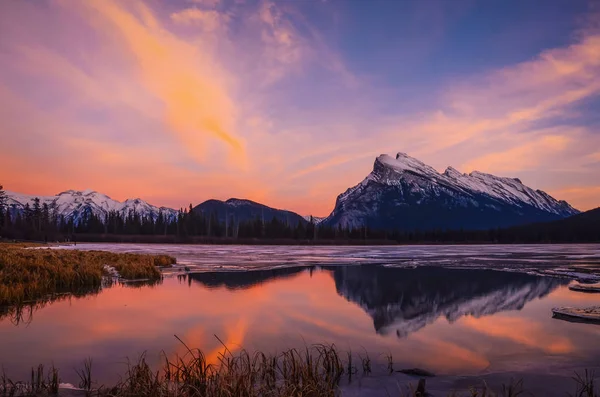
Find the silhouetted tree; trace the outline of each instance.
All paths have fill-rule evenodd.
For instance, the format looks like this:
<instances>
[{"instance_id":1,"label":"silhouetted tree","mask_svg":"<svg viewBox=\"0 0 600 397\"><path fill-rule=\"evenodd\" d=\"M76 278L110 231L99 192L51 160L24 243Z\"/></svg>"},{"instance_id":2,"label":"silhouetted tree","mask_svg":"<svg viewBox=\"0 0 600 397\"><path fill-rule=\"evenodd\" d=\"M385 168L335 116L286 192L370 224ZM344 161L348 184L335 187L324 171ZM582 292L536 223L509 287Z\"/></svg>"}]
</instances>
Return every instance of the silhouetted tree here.
<instances>
[{"instance_id":1,"label":"silhouetted tree","mask_svg":"<svg viewBox=\"0 0 600 397\"><path fill-rule=\"evenodd\" d=\"M7 197L2 185L0 185L0 229L2 229L7 230L6 219L11 217L8 215L7 207L6 202L7 204Z\"/></svg>"}]
</instances>

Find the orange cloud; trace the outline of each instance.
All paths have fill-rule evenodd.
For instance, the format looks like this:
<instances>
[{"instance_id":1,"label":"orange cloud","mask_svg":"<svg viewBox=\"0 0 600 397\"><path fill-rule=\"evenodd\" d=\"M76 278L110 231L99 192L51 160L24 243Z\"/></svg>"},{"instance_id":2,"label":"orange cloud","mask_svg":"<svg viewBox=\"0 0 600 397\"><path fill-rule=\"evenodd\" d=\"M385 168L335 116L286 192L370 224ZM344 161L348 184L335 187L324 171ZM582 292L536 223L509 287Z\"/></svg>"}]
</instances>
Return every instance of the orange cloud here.
<instances>
[{"instance_id":1,"label":"orange cloud","mask_svg":"<svg viewBox=\"0 0 600 397\"><path fill-rule=\"evenodd\" d=\"M554 335L548 333L543 325L532 321L516 317L509 317L497 316L474 319L473 317L465 317L461 322L467 326L480 332L496 337L508 339L524 345L545 351L552 354L567 354L573 352L574 346L567 337Z\"/></svg>"},{"instance_id":2,"label":"orange cloud","mask_svg":"<svg viewBox=\"0 0 600 397\"><path fill-rule=\"evenodd\" d=\"M117 43L123 40L134 56L143 82L147 89L164 102L167 121L182 141L188 151L200 161L204 160L206 133L224 142L233 150L234 158L243 156L244 151L242 143L231 131L235 123L236 112L234 103L227 89L219 79L222 74L217 65L202 55L201 51L164 30L154 18L151 11L143 3L136 3L137 8L146 16L146 20L139 18L122 7L122 3L117 3L110 1L93 1L86 4L93 8L108 23L106 27L111 32L118 31Z\"/></svg>"},{"instance_id":3,"label":"orange cloud","mask_svg":"<svg viewBox=\"0 0 600 397\"><path fill-rule=\"evenodd\" d=\"M538 167L542 160L555 156L556 152L562 151L570 142L570 138L566 136L552 135L543 136L531 142L524 144L516 145L505 151L492 153L475 159L464 165L467 170L490 170L496 172L515 172Z\"/></svg>"},{"instance_id":4,"label":"orange cloud","mask_svg":"<svg viewBox=\"0 0 600 397\"><path fill-rule=\"evenodd\" d=\"M579 203L579 208L591 209L600 207L600 186L583 186L579 187L570 187L553 191L551 193L571 203Z\"/></svg>"}]
</instances>

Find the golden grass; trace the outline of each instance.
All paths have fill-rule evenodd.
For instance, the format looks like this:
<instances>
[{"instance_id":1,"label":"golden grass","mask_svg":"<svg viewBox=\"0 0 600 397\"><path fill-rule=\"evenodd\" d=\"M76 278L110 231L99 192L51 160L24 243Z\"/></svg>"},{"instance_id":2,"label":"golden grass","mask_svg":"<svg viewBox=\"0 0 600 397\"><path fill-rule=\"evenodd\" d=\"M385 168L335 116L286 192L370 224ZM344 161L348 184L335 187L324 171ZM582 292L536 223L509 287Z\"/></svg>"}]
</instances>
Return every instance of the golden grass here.
<instances>
[{"instance_id":1,"label":"golden grass","mask_svg":"<svg viewBox=\"0 0 600 397\"><path fill-rule=\"evenodd\" d=\"M350 377L356 370L351 363L344 363L334 345L314 345L301 350L291 349L278 354L268 355L261 352L250 353L244 350L234 354L225 347L217 364L210 364L201 350L187 348L186 354L170 359L166 355L162 369L154 370L148 365L144 353L133 363L129 362L126 372L119 383L112 387L97 386L93 378L93 360L88 358L84 361L82 369L77 371L80 379L79 386L88 396L109 397L140 397L144 396L161 397L336 397L341 395L340 384L344 376ZM4 376L0 376L0 396L14 396L51 395L57 392L59 379L58 370L53 367L45 374L43 367L32 368L30 382L15 382ZM511 381L495 391L485 385L479 388L471 387L463 393L452 392L447 397L505 397L534 396L525 390L522 380ZM586 371L583 375L575 374L576 392L571 397L598 397L594 373ZM428 397L425 379L420 379L416 388L409 384L403 391L399 385L396 394L388 392L387 396L410 397Z\"/></svg>"},{"instance_id":2,"label":"golden grass","mask_svg":"<svg viewBox=\"0 0 600 397\"><path fill-rule=\"evenodd\" d=\"M235 354L224 348L224 352L219 358L219 364L209 364L201 350L187 348L187 354L169 360L165 354L165 362L162 369L155 371L148 365L143 354L135 363L130 363L120 382L116 386L107 388L96 388L92 377L93 363L91 359L85 360L82 370L77 371L80 378L79 386L90 395L102 397L135 397L142 396L165 397L299 397L337 397L340 393L338 386L344 371L343 364L334 345L317 345L301 350L291 349L280 354L268 355L258 352L251 354L244 350ZM5 379L0 384L0 395L8 395L16 390L10 385L21 385L14 395L30 395L17 393L22 390L42 390L45 384L49 390L54 383L41 381L41 386L33 388L22 382L15 382ZM43 374L33 380L39 384L38 378L44 379Z\"/></svg>"},{"instance_id":3,"label":"golden grass","mask_svg":"<svg viewBox=\"0 0 600 397\"><path fill-rule=\"evenodd\" d=\"M169 266L175 263L175 258L164 255L154 255L123 253L116 253L100 251L86 251L38 248L34 249L27 249L21 244L0 244L0 306L16 304L43 298L53 294L75 290L84 287L96 287L101 285L103 277L107 275L106 266L113 266L124 279L158 279L162 276L156 266Z\"/></svg>"}]
</instances>

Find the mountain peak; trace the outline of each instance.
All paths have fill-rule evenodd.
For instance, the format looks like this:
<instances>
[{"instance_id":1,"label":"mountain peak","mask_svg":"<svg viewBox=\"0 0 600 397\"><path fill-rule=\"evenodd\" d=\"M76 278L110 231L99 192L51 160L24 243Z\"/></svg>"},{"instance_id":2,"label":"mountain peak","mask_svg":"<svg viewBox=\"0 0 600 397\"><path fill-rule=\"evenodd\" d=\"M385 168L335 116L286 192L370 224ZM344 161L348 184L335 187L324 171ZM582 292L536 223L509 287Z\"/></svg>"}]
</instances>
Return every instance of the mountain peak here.
<instances>
[{"instance_id":1,"label":"mountain peak","mask_svg":"<svg viewBox=\"0 0 600 397\"><path fill-rule=\"evenodd\" d=\"M387 168L399 173L406 171L410 171L421 174L439 174L435 169L419 160L402 152L398 152L395 158L387 154L382 154L377 157L375 164L378 163Z\"/></svg>"},{"instance_id":2,"label":"mountain peak","mask_svg":"<svg viewBox=\"0 0 600 397\"><path fill-rule=\"evenodd\" d=\"M231 206L248 205L255 204L257 203L250 201L252 200L233 198L229 198L229 199L225 201L225 203Z\"/></svg>"},{"instance_id":3,"label":"mountain peak","mask_svg":"<svg viewBox=\"0 0 600 397\"><path fill-rule=\"evenodd\" d=\"M367 224L372 227L427 228L482 228L510 226L522 223L557 219L578 213L578 211L567 204L561 203L546 193L535 190L525 185L517 178L500 177L476 171L469 174L462 173L450 166L442 173L403 152L398 152L395 158L385 153L377 157L372 171L362 182L339 195L334 210L326 220L326 224L358 227Z\"/></svg>"},{"instance_id":4,"label":"mountain peak","mask_svg":"<svg viewBox=\"0 0 600 397\"><path fill-rule=\"evenodd\" d=\"M67 190L62 192L61 192L56 195L57 196L68 195L72 195L78 192L74 190Z\"/></svg>"},{"instance_id":5,"label":"mountain peak","mask_svg":"<svg viewBox=\"0 0 600 397\"><path fill-rule=\"evenodd\" d=\"M59 193L55 196L91 196L98 195L107 197L109 197L105 195L97 192L97 191L90 189L82 190L84 191L70 189Z\"/></svg>"},{"instance_id":6,"label":"mountain peak","mask_svg":"<svg viewBox=\"0 0 600 397\"><path fill-rule=\"evenodd\" d=\"M450 177L459 177L463 175L462 173L451 166L448 166L444 172L444 175Z\"/></svg>"},{"instance_id":7,"label":"mountain peak","mask_svg":"<svg viewBox=\"0 0 600 397\"><path fill-rule=\"evenodd\" d=\"M246 199L231 198L225 201L212 199L204 201L193 208L193 211L208 214L215 214L217 218L220 222L231 221L239 222L244 221L254 221L258 219L262 221L270 221L274 218L286 224L295 225L299 222L306 224L304 217L290 211L273 208L263 204Z\"/></svg>"}]
</instances>

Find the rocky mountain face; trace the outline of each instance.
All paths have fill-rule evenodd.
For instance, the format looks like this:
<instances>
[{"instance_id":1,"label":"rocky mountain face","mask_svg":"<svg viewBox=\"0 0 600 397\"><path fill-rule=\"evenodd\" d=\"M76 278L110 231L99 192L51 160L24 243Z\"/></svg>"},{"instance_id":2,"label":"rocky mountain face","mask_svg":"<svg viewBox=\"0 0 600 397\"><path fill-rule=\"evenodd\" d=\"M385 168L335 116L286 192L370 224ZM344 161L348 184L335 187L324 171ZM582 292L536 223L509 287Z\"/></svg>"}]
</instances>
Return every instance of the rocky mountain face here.
<instances>
[{"instance_id":1,"label":"rocky mountain face","mask_svg":"<svg viewBox=\"0 0 600 397\"><path fill-rule=\"evenodd\" d=\"M303 217L307 222L311 222L311 220L316 225L320 224L325 218L326 217L318 217L310 215L303 216Z\"/></svg>"},{"instance_id":2,"label":"rocky mountain face","mask_svg":"<svg viewBox=\"0 0 600 397\"><path fill-rule=\"evenodd\" d=\"M39 196L25 195L7 191L7 205L12 215L13 216L24 211L27 204L33 209L35 199L38 198L41 206L48 205L50 211L54 211L58 217L63 216L66 221L72 220L76 225L89 214L93 214L101 219L105 219L109 212L114 211L120 214L124 217L133 212L137 213L139 216L155 220L161 212L166 219L173 219L178 215L176 210L164 207L156 207L139 198L133 199L128 199L122 202L112 199L106 195L91 190L81 191L69 190L53 196Z\"/></svg>"},{"instance_id":3,"label":"rocky mountain face","mask_svg":"<svg viewBox=\"0 0 600 397\"><path fill-rule=\"evenodd\" d=\"M445 317L449 322L453 322L464 316L480 317L508 310L520 310L531 300L545 296L561 285L569 284L569 280L514 272L506 272L490 270L458 269L449 269L433 267L399 268L363 265L365 266L339 266L333 272L337 293L362 307L373 319L375 330L383 335L394 331L398 337L404 337L432 323L441 317Z\"/></svg>"},{"instance_id":4,"label":"rocky mountain face","mask_svg":"<svg viewBox=\"0 0 600 397\"><path fill-rule=\"evenodd\" d=\"M224 223L226 219L236 222L243 222L258 219L268 222L275 218L284 223L294 226L300 223L305 224L308 222L300 215L290 211L272 208L267 206L250 200L232 198L225 201L211 199L204 202L193 208L194 211L203 213L205 216L209 216L215 212L219 221Z\"/></svg>"},{"instance_id":5,"label":"rocky mountain face","mask_svg":"<svg viewBox=\"0 0 600 397\"><path fill-rule=\"evenodd\" d=\"M564 201L559 201L542 191L529 188L516 178L499 177L475 171L469 174L463 174L451 167L442 173L414 158L399 152L395 158L385 154L376 158L372 172L360 183L338 196L334 210L322 223L329 226L358 227L366 226L376 229L422 230L443 229L482 229L512 226L522 224L560 219L580 213Z\"/></svg>"}]
</instances>

